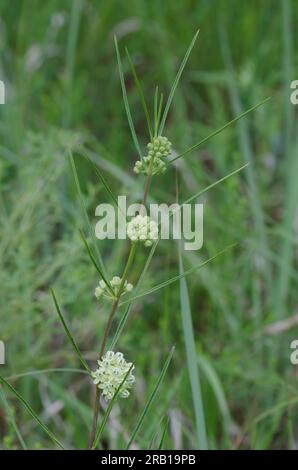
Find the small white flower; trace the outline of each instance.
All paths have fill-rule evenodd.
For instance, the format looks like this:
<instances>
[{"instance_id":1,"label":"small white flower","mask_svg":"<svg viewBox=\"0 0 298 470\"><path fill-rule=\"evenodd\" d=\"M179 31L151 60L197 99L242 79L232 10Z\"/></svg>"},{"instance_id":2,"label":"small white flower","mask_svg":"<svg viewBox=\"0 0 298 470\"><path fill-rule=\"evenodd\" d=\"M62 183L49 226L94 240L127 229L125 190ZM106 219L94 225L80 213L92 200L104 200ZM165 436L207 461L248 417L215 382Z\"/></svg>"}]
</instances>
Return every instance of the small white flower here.
<instances>
[{"instance_id":1,"label":"small white flower","mask_svg":"<svg viewBox=\"0 0 298 470\"><path fill-rule=\"evenodd\" d=\"M97 299L99 299L102 297L106 298L110 300L114 300L117 296L118 295L122 280L119 276L115 276L111 279L110 283L113 293L108 287L104 280L99 281L99 286L95 288L94 294ZM125 280L124 284L122 289L121 296L127 293L127 292L131 292L133 288L133 285Z\"/></svg>"},{"instance_id":2,"label":"small white flower","mask_svg":"<svg viewBox=\"0 0 298 470\"><path fill-rule=\"evenodd\" d=\"M135 381L135 377L132 373L134 366L130 363L126 362L122 353L118 352L108 351L98 362L98 368L93 372L91 374L94 384L101 390L104 397L107 401L112 399L123 381L124 382L120 389L119 396L126 398L130 395L129 390Z\"/></svg>"},{"instance_id":3,"label":"small white flower","mask_svg":"<svg viewBox=\"0 0 298 470\"><path fill-rule=\"evenodd\" d=\"M144 243L144 245L148 247L152 245L154 241L158 240L158 226L156 222L152 220L147 216L138 215L132 219L127 225L127 234L131 241L135 242L139 241Z\"/></svg>"}]
</instances>

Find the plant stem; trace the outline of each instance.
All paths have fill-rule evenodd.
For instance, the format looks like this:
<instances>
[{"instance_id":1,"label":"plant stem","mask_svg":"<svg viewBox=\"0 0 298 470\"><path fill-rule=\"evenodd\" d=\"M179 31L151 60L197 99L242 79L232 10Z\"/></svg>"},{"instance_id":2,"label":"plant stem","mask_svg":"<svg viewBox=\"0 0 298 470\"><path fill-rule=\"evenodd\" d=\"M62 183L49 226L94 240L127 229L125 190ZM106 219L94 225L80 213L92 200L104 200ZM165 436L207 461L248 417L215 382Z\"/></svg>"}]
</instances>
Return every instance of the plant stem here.
<instances>
[{"instance_id":1,"label":"plant stem","mask_svg":"<svg viewBox=\"0 0 298 470\"><path fill-rule=\"evenodd\" d=\"M145 187L143 199L143 204L146 205L148 195L151 181L152 176L150 172L147 176Z\"/></svg>"},{"instance_id":2,"label":"plant stem","mask_svg":"<svg viewBox=\"0 0 298 470\"><path fill-rule=\"evenodd\" d=\"M123 291L126 280L133 261L136 250L136 245L134 242L131 246L129 254L123 274L121 282L117 296L114 301L109 315L107 324L104 333L99 354L99 358L101 358L105 351L107 341L116 310L118 306L121 295ZM96 386L96 391L94 405L93 420L91 433L89 443L89 448L92 448L93 443L95 438L98 419L100 408L100 389Z\"/></svg>"}]
</instances>

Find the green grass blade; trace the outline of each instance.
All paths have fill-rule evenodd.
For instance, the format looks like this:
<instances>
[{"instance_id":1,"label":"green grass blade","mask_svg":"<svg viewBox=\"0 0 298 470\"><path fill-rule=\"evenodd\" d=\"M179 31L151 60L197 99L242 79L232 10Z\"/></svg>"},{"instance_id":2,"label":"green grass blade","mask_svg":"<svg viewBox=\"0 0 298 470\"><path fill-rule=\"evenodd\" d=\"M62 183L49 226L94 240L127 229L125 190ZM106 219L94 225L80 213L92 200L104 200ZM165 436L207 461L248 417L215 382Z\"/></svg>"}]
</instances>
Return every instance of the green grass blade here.
<instances>
[{"instance_id":1,"label":"green grass blade","mask_svg":"<svg viewBox=\"0 0 298 470\"><path fill-rule=\"evenodd\" d=\"M141 101L145 115L147 123L149 133L150 137L150 140L152 140L153 136L152 128L148 108L146 102L141 84L139 80L133 63L127 48L125 48L125 49L135 82Z\"/></svg>"},{"instance_id":2,"label":"green grass blade","mask_svg":"<svg viewBox=\"0 0 298 470\"><path fill-rule=\"evenodd\" d=\"M159 388L163 380L168 368L174 352L175 347L172 347L159 377L153 389L137 423L134 429L127 445L126 450L128 450L129 449L137 434L142 425L147 414L155 398Z\"/></svg>"},{"instance_id":3,"label":"green grass blade","mask_svg":"<svg viewBox=\"0 0 298 470\"><path fill-rule=\"evenodd\" d=\"M95 268L99 274L106 284L111 294L114 296L114 293L109 281L97 263L95 258L87 241L82 231L80 230L79 229L80 235L85 246L89 256Z\"/></svg>"},{"instance_id":4,"label":"green grass blade","mask_svg":"<svg viewBox=\"0 0 298 470\"><path fill-rule=\"evenodd\" d=\"M163 431L160 442L158 448L158 450L162 450L166 435L168 428L169 423L169 419L168 416L164 425Z\"/></svg>"},{"instance_id":5,"label":"green grass blade","mask_svg":"<svg viewBox=\"0 0 298 470\"><path fill-rule=\"evenodd\" d=\"M284 116L285 126L284 135L286 166L286 178L284 186L287 189L284 201L284 214L282 226L285 231L294 234L293 223L297 209L298 192L297 179L298 164L297 161L298 139L294 140L294 136L298 134L294 132L295 122L295 108L289 99L289 85L293 79L294 53L294 41L293 6L293 2L286 0L282 4L283 57L284 59L283 75L284 83ZM287 309L287 301L291 284L290 278L292 273L295 269L293 263L295 258L294 253L294 245L287 239L283 239L279 250L281 262L280 268L277 277L275 299L274 305L277 318L282 318L286 315Z\"/></svg>"},{"instance_id":6,"label":"green grass blade","mask_svg":"<svg viewBox=\"0 0 298 470\"><path fill-rule=\"evenodd\" d=\"M134 143L140 159L142 158L142 154L136 133L131 114L125 84L123 70L118 44L116 36L114 36L114 40L117 58L119 72L120 80L122 91L124 104L130 129Z\"/></svg>"},{"instance_id":7,"label":"green grass blade","mask_svg":"<svg viewBox=\"0 0 298 470\"><path fill-rule=\"evenodd\" d=\"M92 450L94 450L97 446L101 436L103 432L108 419L114 404L118 397L121 389L133 368L133 363L130 368L126 374L123 380L117 389L113 397L110 401L104 416L100 425L97 430L93 445L92 446Z\"/></svg>"},{"instance_id":8,"label":"green grass blade","mask_svg":"<svg viewBox=\"0 0 298 470\"><path fill-rule=\"evenodd\" d=\"M193 326L190 305L188 290L185 277L181 277L180 282L180 295L181 311L183 327L183 331L186 350L187 363L192 394L192 398L195 415L197 443L199 449L204 450L208 449L208 445L204 412L198 367L197 362L197 356ZM181 249L181 245L179 245L179 270L182 275L184 272Z\"/></svg>"},{"instance_id":9,"label":"green grass blade","mask_svg":"<svg viewBox=\"0 0 298 470\"><path fill-rule=\"evenodd\" d=\"M8 420L13 428L18 439L23 450L27 450L27 447L20 431L15 420L13 411L10 406L7 400L4 392L0 386L0 396L3 402L4 406L7 416Z\"/></svg>"},{"instance_id":10,"label":"green grass blade","mask_svg":"<svg viewBox=\"0 0 298 470\"><path fill-rule=\"evenodd\" d=\"M175 276L157 285L145 292L135 296L127 300L120 303L120 305L122 305L140 298L153 293L161 289L166 287L171 284L185 277L199 269L205 266L222 254L236 246L238 244L232 244L227 247L214 255L214 256L208 259L203 262L196 265L181 274Z\"/></svg>"},{"instance_id":11,"label":"green grass blade","mask_svg":"<svg viewBox=\"0 0 298 470\"><path fill-rule=\"evenodd\" d=\"M267 98L240 114L230 121L218 129L213 132L196 144L195 144L188 149L183 152L169 161L168 164L172 163L178 159L185 156L194 150L201 146L208 141L223 131L227 128L246 116L250 113L258 108L263 105L271 99L271 97L267 97Z\"/></svg>"},{"instance_id":12,"label":"green grass blade","mask_svg":"<svg viewBox=\"0 0 298 470\"><path fill-rule=\"evenodd\" d=\"M224 428L227 434L229 433L232 421L228 404L224 390L219 377L215 370L210 363L204 356L200 355L198 358L198 363L201 370L204 374L210 385L213 391L215 397L217 401L218 407L222 415Z\"/></svg>"},{"instance_id":13,"label":"green grass blade","mask_svg":"<svg viewBox=\"0 0 298 470\"><path fill-rule=\"evenodd\" d=\"M269 245L264 218L264 213L262 199L259 188L257 174L255 168L255 158L253 144L247 120L241 120L237 125L239 143L241 152L245 161L250 164L246 173L247 182L249 190L250 204L251 211L254 219L255 233L259 240L258 255L263 259L263 253L267 250ZM221 26L220 31L220 42L223 58L228 75L228 89L231 103L234 115L240 114L243 108L241 100L235 67L233 63L232 55L226 31ZM264 312L260 305L262 301L259 286L260 281L256 275L254 281L254 305L256 322L258 322ZM264 276L269 292L272 286L272 277L271 268L268 264L264 263Z\"/></svg>"},{"instance_id":14,"label":"green grass blade","mask_svg":"<svg viewBox=\"0 0 298 470\"><path fill-rule=\"evenodd\" d=\"M74 349L77 354L80 361L84 368L90 373L91 371L87 363L79 349L74 338L73 337L65 321L60 308L59 306L54 292L53 289L50 289L51 293L56 309L57 312L65 331L67 336L72 344Z\"/></svg>"},{"instance_id":15,"label":"green grass blade","mask_svg":"<svg viewBox=\"0 0 298 470\"><path fill-rule=\"evenodd\" d=\"M181 76L188 60L190 54L194 46L199 33L199 29L194 36L180 66L174 81L165 107L160 126L159 130L159 134L162 134L170 107L177 87Z\"/></svg>"},{"instance_id":16,"label":"green grass blade","mask_svg":"<svg viewBox=\"0 0 298 470\"><path fill-rule=\"evenodd\" d=\"M64 447L60 442L44 423L43 423L27 401L21 396L15 388L0 375L0 382L8 388L14 395L23 405L29 413L36 421L51 440L57 444L60 448L64 449Z\"/></svg>"}]
</instances>

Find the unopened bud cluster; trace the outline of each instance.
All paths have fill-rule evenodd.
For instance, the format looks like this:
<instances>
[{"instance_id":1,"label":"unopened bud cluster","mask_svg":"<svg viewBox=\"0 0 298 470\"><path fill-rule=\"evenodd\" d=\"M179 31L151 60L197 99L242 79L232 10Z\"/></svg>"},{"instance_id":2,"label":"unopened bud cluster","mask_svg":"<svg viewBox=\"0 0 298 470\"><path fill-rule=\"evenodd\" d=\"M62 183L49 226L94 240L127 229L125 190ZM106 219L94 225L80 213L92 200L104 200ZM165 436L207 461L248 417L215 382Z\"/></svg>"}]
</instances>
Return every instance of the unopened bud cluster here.
<instances>
[{"instance_id":1,"label":"unopened bud cluster","mask_svg":"<svg viewBox=\"0 0 298 470\"><path fill-rule=\"evenodd\" d=\"M167 138L162 136L157 136L159 137L154 138L152 142L148 143L148 155L143 157L141 160L137 161L134 168L134 172L138 174L141 173L154 175L163 174L166 170L166 164L163 159L170 155L171 151L172 144Z\"/></svg>"},{"instance_id":2,"label":"unopened bud cluster","mask_svg":"<svg viewBox=\"0 0 298 470\"><path fill-rule=\"evenodd\" d=\"M122 280L119 276L114 276L110 282L110 285L112 289L113 293L113 294L104 280L99 281L99 286L95 288L95 292L94 293L96 298L99 299L102 297L114 300L118 295ZM133 289L133 285L125 280L121 294L121 296L128 292L129 292Z\"/></svg>"},{"instance_id":3,"label":"unopened bud cluster","mask_svg":"<svg viewBox=\"0 0 298 470\"><path fill-rule=\"evenodd\" d=\"M158 238L158 226L156 222L152 220L147 216L138 215L132 219L127 225L127 235L132 242L142 242L146 247L150 247Z\"/></svg>"}]
</instances>

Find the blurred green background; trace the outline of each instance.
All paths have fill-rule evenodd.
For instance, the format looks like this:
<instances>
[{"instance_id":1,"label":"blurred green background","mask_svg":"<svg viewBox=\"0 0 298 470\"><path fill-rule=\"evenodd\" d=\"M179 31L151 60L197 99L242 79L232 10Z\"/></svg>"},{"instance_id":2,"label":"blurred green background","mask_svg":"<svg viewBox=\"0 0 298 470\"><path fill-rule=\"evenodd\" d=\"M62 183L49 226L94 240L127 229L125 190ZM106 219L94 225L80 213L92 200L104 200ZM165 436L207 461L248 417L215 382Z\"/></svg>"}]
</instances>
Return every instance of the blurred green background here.
<instances>
[{"instance_id":1,"label":"blurred green background","mask_svg":"<svg viewBox=\"0 0 298 470\"><path fill-rule=\"evenodd\" d=\"M298 10L296 1L166 1L76 0L70 1L2 0L0 8L0 78L6 86L6 104L0 107L0 262L0 339L6 343L7 363L0 370L68 447L85 448L91 423L91 387L89 378L73 370L80 366L58 321L48 289L53 285L73 332L90 365L95 368L101 334L107 318L107 305L98 303L92 293L99 280L80 239L78 229L87 229L69 164L67 148L73 148L85 203L93 225L95 206L108 199L91 166L75 149L77 141L83 142L116 194L127 194L132 202L140 199L145 180L132 172L136 156L123 105L113 38L117 34L134 124L143 147L148 141L146 122L124 49L128 47L151 109L156 84L167 96L180 63L198 27L200 34L182 77L164 130L178 154L269 95L271 100L187 157L176 161L181 201L247 162L250 166L200 198L205 205L203 250L183 253L187 269L233 243L239 245L187 278L190 298L209 447L213 449L239 449L298 448L297 368L290 363L290 342L298 337L297 258L297 200L298 194L297 109L290 101L290 82L298 78L297 43ZM171 345L176 345L174 357L158 396L134 444L136 448L157 447L167 418L169 422L163 446L167 449L192 449L197 447L193 403L185 352L178 283L136 301L118 346L136 366L137 383L133 395L115 406L104 439L105 448L121 448L126 442L158 376ZM0 448L20 448L22 439L28 448L54 448L52 443L10 393L3 389L0 413ZM179 273L175 242L161 241L143 284L145 290ZM98 242L110 277L117 274L123 267L128 245L121 241ZM175 167L154 180L150 194L159 202L175 202ZM131 279L135 284L149 252L140 249Z\"/></svg>"}]
</instances>

